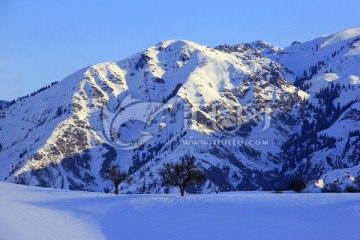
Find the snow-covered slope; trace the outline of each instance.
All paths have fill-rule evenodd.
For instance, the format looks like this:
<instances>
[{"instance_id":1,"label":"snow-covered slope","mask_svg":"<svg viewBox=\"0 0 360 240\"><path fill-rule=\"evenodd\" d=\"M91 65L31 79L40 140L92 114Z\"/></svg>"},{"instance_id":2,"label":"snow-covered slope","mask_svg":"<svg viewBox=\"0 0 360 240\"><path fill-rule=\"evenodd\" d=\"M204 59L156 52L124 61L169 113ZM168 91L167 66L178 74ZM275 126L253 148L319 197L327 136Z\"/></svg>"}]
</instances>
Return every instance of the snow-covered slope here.
<instances>
[{"instance_id":1,"label":"snow-covered slope","mask_svg":"<svg viewBox=\"0 0 360 240\"><path fill-rule=\"evenodd\" d=\"M360 231L358 224L360 217L359 209L360 195L356 194L277 194L266 192L259 192L200 195L188 195L182 198L178 195L124 195L116 196L107 194L47 189L16 185L7 183L0 183L0 239L5 240L36 240L40 239L59 240L68 239L79 240L88 239L92 240L133 239L139 240L146 239L194 239L198 240L225 239L289 239L315 239L319 240L342 239L355 240L359 238Z\"/></svg>"},{"instance_id":2,"label":"snow-covered slope","mask_svg":"<svg viewBox=\"0 0 360 240\"><path fill-rule=\"evenodd\" d=\"M274 118L284 118L292 112L298 112L301 108L301 99L307 97L306 93L297 90L284 79L289 75L280 65L258 55L250 47L238 46L236 54L227 54L225 47L220 51L186 41L165 41L118 63L101 63L79 71L57 84L31 97L23 99L3 111L0 121L3 150L0 154L1 158L2 178L8 181L40 186L101 191L107 184L102 179L102 174L111 163L119 163L124 169L130 169L136 180L127 190L134 192L145 192L163 191L157 179L156 170L164 161L176 161L187 152L192 151L204 165L210 179L205 188L212 192L216 184L224 190L239 189L256 189L267 183L265 179L266 175L271 176L281 162L272 155L280 151L281 145L288 133L294 131L292 123L285 127L275 125L265 133L261 133L262 126L257 119L242 117L243 122L240 129L230 133L218 130L209 107L222 106L215 113L226 110L235 115L242 106L242 112L255 111L254 107L266 106L267 113ZM108 108L112 111L128 96L147 102L166 102L168 109L154 119L145 129L156 136L135 151L118 150L106 144L106 140L99 134L103 129L101 118L102 109ZM240 141L258 139L267 141L277 135L277 140L269 142L270 146L226 146L214 143L214 140L228 138ZM185 109L190 106L192 114L197 115L186 129L184 125ZM131 138L137 127L129 126L120 128L120 134ZM199 146L190 142L198 139L206 141L207 145ZM297 115L293 121L299 121L301 115ZM281 99L288 99L290 103L284 103Z\"/></svg>"},{"instance_id":3,"label":"snow-covered slope","mask_svg":"<svg viewBox=\"0 0 360 240\"><path fill-rule=\"evenodd\" d=\"M317 165L317 172L324 172L336 168L346 168L355 166L360 163L359 127L360 113L359 109L360 93L360 27L339 32L335 34L325 36L303 43L295 44L280 51L275 54L265 55L280 63L296 74L294 85L306 92L313 97L319 99L317 103L310 106L316 114L308 118L309 123L308 127L312 128L312 133L308 132L299 145L308 145L298 147L307 154L307 159L313 165ZM323 165L324 160L328 163ZM327 147L322 146L326 143ZM307 148L310 150L303 150Z\"/></svg>"},{"instance_id":4,"label":"snow-covered slope","mask_svg":"<svg viewBox=\"0 0 360 240\"><path fill-rule=\"evenodd\" d=\"M307 72L307 77L309 77L315 73L320 74L326 72L335 72L342 75L351 74L358 75L360 71L356 64L360 61L358 57L359 53L360 53L359 46L360 27L342 31L335 34L325 36L306 42L292 45L279 51L272 55L266 55L268 56L292 70L299 77L303 76L305 69ZM317 70L313 73L308 69L318 64Z\"/></svg>"},{"instance_id":5,"label":"snow-covered slope","mask_svg":"<svg viewBox=\"0 0 360 240\"><path fill-rule=\"evenodd\" d=\"M248 44L224 45L212 48L187 41L164 41L117 63L101 63L82 69L56 84L19 101L0 111L0 180L39 186L97 191L107 189L109 184L102 179L105 170L112 164L119 163L122 168L130 171L134 180L133 184L123 186L122 191L141 193L167 192L173 190L161 187L156 170L166 161L176 161L190 151L204 167L209 180L204 184L188 191L212 192L219 188L223 191L266 189L281 186L296 178L316 179L329 170L358 165L360 160L357 131L360 117L359 106L359 62L358 29L352 29L337 34L290 46L282 50L267 51L272 45L259 41ZM134 120L123 122L109 138L108 124L117 111L142 102L144 108L130 113L133 118L151 119L145 124ZM138 146L133 148L117 148L119 141ZM150 103L154 103L157 109L150 111ZM301 75L305 70L311 74ZM333 54L339 46L339 53Z\"/></svg>"},{"instance_id":6,"label":"snow-covered slope","mask_svg":"<svg viewBox=\"0 0 360 240\"><path fill-rule=\"evenodd\" d=\"M8 103L7 101L0 100L0 108Z\"/></svg>"}]
</instances>

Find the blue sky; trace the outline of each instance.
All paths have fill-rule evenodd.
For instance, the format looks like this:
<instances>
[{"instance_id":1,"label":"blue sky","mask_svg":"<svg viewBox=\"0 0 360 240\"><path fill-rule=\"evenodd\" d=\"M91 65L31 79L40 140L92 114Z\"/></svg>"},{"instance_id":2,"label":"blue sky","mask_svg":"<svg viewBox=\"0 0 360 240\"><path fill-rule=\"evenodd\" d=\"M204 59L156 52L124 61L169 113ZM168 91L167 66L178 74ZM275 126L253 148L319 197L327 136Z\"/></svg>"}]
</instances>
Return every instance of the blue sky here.
<instances>
[{"instance_id":1,"label":"blue sky","mask_svg":"<svg viewBox=\"0 0 360 240\"><path fill-rule=\"evenodd\" d=\"M293 40L304 41L323 35L360 25L360 1L356 0L339 1L335 0L318 0L286 1L282 0L246 1L178 1L160 0L156 1L68 0L55 1L45 0L0 0L0 99L9 100L29 93L51 82L60 80L79 69L98 62L121 60L129 56L161 41L171 39L184 39L210 46L214 46L224 43L235 44L241 42L248 42L260 39L282 47L289 45Z\"/></svg>"}]
</instances>

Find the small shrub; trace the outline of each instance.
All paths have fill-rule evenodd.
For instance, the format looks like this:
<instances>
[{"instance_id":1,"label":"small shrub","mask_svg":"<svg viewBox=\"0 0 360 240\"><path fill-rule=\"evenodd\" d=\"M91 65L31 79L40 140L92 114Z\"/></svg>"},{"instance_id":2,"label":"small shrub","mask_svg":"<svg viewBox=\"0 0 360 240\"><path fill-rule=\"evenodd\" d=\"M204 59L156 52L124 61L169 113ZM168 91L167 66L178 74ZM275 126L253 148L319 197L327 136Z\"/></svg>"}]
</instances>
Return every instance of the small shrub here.
<instances>
[{"instance_id":1,"label":"small shrub","mask_svg":"<svg viewBox=\"0 0 360 240\"><path fill-rule=\"evenodd\" d=\"M278 194L279 194L283 193L283 189L281 188L277 188L272 192Z\"/></svg>"},{"instance_id":2,"label":"small shrub","mask_svg":"<svg viewBox=\"0 0 360 240\"><path fill-rule=\"evenodd\" d=\"M341 193L342 191L340 187L335 183L328 183L330 184L325 184L325 185L321 192L324 193Z\"/></svg>"},{"instance_id":3,"label":"small shrub","mask_svg":"<svg viewBox=\"0 0 360 240\"><path fill-rule=\"evenodd\" d=\"M353 186L349 185L348 184L345 188L345 192L350 193L354 193L359 192L359 189Z\"/></svg>"},{"instance_id":4,"label":"small shrub","mask_svg":"<svg viewBox=\"0 0 360 240\"><path fill-rule=\"evenodd\" d=\"M106 193L110 193L111 191L111 189L107 186L105 187L104 188L103 192Z\"/></svg>"},{"instance_id":5,"label":"small shrub","mask_svg":"<svg viewBox=\"0 0 360 240\"><path fill-rule=\"evenodd\" d=\"M306 187L306 182L302 180L296 180L292 181L287 187L287 190L292 190L298 193L302 192Z\"/></svg>"}]
</instances>

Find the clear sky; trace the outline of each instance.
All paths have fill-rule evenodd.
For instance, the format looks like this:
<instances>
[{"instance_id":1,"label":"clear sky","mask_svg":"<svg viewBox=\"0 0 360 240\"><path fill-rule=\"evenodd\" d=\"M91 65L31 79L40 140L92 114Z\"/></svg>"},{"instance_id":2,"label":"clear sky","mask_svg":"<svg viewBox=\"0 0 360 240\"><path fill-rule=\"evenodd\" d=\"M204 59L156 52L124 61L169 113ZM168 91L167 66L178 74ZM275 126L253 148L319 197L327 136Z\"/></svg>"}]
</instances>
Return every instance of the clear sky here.
<instances>
[{"instance_id":1,"label":"clear sky","mask_svg":"<svg viewBox=\"0 0 360 240\"><path fill-rule=\"evenodd\" d=\"M171 39L184 39L210 46L214 46L224 43L235 44L241 42L248 42L260 39L282 47L289 45L294 40L303 41L360 25L360 0L341 1L337 0L285 0L212 1L188 0L182 1L160 0L156 1L144 0L140 1L110 0L0 0L0 99L10 100L29 93L51 82L60 80L77 70L95 63L107 61L118 61L161 41Z\"/></svg>"}]
</instances>

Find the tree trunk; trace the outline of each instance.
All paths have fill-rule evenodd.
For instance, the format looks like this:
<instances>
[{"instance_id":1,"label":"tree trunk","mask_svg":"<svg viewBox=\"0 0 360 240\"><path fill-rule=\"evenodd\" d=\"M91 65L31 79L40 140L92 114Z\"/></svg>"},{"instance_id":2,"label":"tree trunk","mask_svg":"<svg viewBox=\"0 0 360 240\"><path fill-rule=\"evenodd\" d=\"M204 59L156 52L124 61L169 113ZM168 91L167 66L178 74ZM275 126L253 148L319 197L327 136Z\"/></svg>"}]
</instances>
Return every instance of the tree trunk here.
<instances>
[{"instance_id":1,"label":"tree trunk","mask_svg":"<svg viewBox=\"0 0 360 240\"><path fill-rule=\"evenodd\" d=\"M185 194L185 189L180 189L181 196L182 198Z\"/></svg>"},{"instance_id":2,"label":"tree trunk","mask_svg":"<svg viewBox=\"0 0 360 240\"><path fill-rule=\"evenodd\" d=\"M115 194L118 195L119 193L119 185L115 185Z\"/></svg>"}]
</instances>

